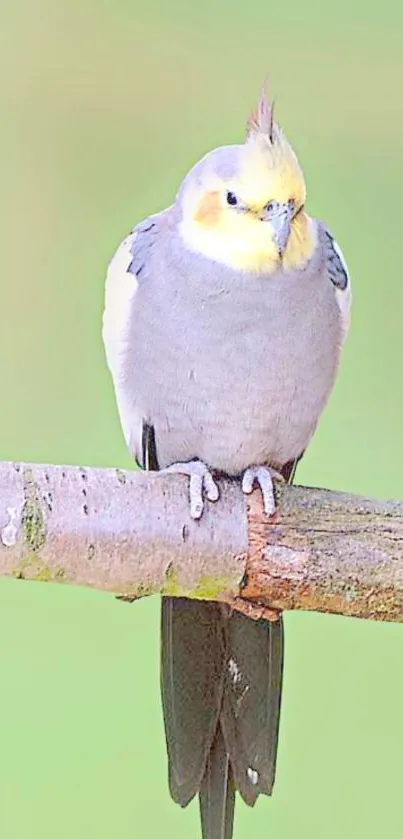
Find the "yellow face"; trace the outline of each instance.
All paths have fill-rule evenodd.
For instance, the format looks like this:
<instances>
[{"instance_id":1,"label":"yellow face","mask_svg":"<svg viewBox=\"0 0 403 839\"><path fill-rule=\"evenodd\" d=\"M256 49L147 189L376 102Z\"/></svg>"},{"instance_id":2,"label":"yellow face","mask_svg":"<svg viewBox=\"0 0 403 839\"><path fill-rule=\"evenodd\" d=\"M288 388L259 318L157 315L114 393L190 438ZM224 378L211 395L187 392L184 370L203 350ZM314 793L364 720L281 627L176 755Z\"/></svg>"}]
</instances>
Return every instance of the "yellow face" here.
<instances>
[{"instance_id":1,"label":"yellow face","mask_svg":"<svg viewBox=\"0 0 403 839\"><path fill-rule=\"evenodd\" d=\"M197 186L190 184L183 199L183 218L180 231L185 242L192 249L214 260L236 269L254 273L270 273L282 265L285 269L303 267L312 255L315 245L315 237L310 219L303 209L306 195L304 179L295 155L282 134L277 130L276 141L273 145L262 135L252 136L240 150L237 171L232 179L226 181L218 174L209 174Z\"/></svg>"}]
</instances>

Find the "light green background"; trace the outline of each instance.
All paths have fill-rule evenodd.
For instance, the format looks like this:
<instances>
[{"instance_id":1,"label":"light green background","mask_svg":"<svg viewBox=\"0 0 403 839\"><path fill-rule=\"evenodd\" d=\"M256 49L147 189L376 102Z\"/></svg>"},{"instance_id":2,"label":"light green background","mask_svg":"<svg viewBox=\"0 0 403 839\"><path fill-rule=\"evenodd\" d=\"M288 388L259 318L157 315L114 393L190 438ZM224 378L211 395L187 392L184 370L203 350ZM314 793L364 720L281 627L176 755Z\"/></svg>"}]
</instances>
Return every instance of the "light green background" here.
<instances>
[{"instance_id":1,"label":"light green background","mask_svg":"<svg viewBox=\"0 0 403 839\"><path fill-rule=\"evenodd\" d=\"M255 101L264 73L270 71L279 116L303 162L308 183L310 212L326 219L342 245L355 284L353 324L336 390L299 473L299 481L382 497L403 497L401 358L403 346L402 197L403 173L402 58L402 0L369 3L362 0L265 2L258 0L137 2L133 0L0 0L0 226L1 234L0 325L0 458L59 463L129 466L99 337L105 267L116 245L138 219L169 204L186 169L211 147L242 138L245 117ZM0 835L6 839L132 839L139 836L198 837L196 805L183 812L169 800L158 682L158 601L152 600L129 606L96 592L5 581L0 584ZM274 799L261 799L254 811L238 805L235 837L375 838L402 834L403 670L403 628L331 616L286 615L287 654L278 773Z\"/></svg>"}]
</instances>

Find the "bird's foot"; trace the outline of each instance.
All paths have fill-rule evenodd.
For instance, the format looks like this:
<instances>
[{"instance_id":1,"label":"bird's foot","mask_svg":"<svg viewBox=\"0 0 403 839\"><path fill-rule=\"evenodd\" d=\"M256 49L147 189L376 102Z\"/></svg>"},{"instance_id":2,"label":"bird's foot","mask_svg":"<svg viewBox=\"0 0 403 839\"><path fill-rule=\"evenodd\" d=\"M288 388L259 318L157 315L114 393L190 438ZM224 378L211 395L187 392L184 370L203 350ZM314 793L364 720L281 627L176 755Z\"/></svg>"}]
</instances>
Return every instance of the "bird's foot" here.
<instances>
[{"instance_id":1,"label":"bird's foot","mask_svg":"<svg viewBox=\"0 0 403 839\"><path fill-rule=\"evenodd\" d=\"M251 466L245 470L242 480L242 491L246 494L252 493L256 481L261 490L263 499L264 511L269 516L273 514L276 506L274 492L273 478L284 483L284 477L276 470L268 466L261 465L259 466Z\"/></svg>"},{"instance_id":2,"label":"bird's foot","mask_svg":"<svg viewBox=\"0 0 403 839\"><path fill-rule=\"evenodd\" d=\"M193 460L186 462L177 462L162 470L158 474L182 474L189 477L190 514L193 519L197 520L201 518L204 506L204 496L210 501L214 502L218 500L219 496L219 489L208 468L201 460Z\"/></svg>"}]
</instances>

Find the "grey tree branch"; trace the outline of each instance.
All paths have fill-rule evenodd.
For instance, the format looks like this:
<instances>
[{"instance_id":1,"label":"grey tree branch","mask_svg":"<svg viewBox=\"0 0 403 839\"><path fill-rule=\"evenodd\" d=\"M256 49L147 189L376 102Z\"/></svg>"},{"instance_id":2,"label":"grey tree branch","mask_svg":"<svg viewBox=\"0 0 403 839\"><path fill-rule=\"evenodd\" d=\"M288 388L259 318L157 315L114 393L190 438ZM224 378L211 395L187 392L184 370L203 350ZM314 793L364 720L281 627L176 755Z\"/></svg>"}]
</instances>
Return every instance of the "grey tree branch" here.
<instances>
[{"instance_id":1,"label":"grey tree branch","mask_svg":"<svg viewBox=\"0 0 403 839\"><path fill-rule=\"evenodd\" d=\"M273 610L304 609L398 622L403 620L403 502L381 502L324 490L278 486L278 511L270 520L265 517L257 491L246 501L237 482L220 481L221 503L207 505L201 522L193 522L189 516L186 478L106 469L1 463L0 468L0 576L81 585L114 592L131 599L154 593L224 601L252 617L275 618Z\"/></svg>"}]
</instances>

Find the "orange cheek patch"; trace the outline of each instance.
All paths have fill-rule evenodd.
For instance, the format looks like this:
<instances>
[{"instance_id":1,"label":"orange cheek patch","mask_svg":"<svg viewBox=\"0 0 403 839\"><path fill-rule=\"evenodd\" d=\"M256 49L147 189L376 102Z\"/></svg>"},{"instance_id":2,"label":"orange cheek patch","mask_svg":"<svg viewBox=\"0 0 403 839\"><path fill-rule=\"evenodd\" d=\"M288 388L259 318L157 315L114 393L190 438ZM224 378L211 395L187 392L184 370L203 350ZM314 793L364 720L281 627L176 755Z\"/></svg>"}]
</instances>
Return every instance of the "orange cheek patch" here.
<instances>
[{"instance_id":1,"label":"orange cheek patch","mask_svg":"<svg viewBox=\"0 0 403 839\"><path fill-rule=\"evenodd\" d=\"M217 226L222 212L219 193L216 191L210 191L205 194L201 200L194 217L195 221L199 224L205 227L213 227Z\"/></svg>"}]
</instances>

